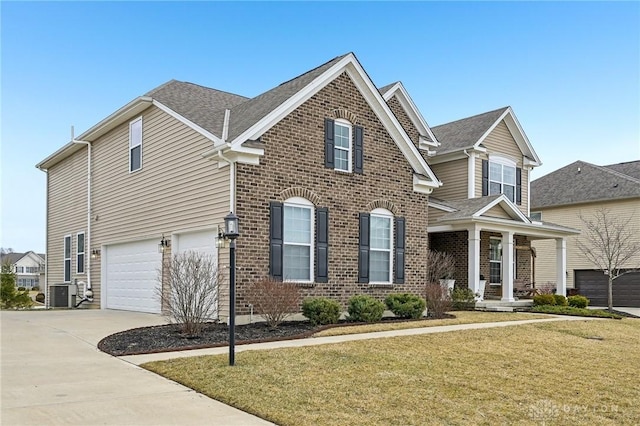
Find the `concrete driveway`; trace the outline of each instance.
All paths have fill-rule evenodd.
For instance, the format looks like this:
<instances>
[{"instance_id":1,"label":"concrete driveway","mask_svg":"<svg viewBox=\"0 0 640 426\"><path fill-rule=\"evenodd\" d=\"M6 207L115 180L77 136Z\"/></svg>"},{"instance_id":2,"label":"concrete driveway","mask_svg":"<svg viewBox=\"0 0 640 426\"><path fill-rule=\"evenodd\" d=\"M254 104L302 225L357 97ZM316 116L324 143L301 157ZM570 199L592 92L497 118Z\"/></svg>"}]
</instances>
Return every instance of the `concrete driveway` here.
<instances>
[{"instance_id":1,"label":"concrete driveway","mask_svg":"<svg viewBox=\"0 0 640 426\"><path fill-rule=\"evenodd\" d=\"M4 311L0 314L2 335L1 360L1 424L6 425L200 425L266 425L270 423L197 393L190 389L114 357L101 352L95 347L102 338L119 331L137 327L164 324L165 320L159 315L107 310L66 310L62 311Z\"/></svg>"}]
</instances>

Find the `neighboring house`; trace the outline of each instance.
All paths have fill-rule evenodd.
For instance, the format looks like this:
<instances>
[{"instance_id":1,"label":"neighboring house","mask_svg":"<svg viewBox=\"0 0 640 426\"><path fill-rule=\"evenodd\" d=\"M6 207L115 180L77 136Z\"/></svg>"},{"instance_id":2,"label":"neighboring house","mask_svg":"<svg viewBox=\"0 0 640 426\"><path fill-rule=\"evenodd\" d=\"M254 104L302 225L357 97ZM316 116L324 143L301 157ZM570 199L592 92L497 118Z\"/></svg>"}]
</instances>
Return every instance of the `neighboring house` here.
<instances>
[{"instance_id":1,"label":"neighboring house","mask_svg":"<svg viewBox=\"0 0 640 426\"><path fill-rule=\"evenodd\" d=\"M574 231L530 222L528 215L528 169L540 163L509 108L488 115L494 119L482 129L471 119L468 135L465 126L447 131L454 123L431 130L400 82L377 89L352 52L336 58L258 96L250 98L174 80L138 97L36 165L47 174L47 284L84 282L93 287L94 306L160 313L160 298L156 294L158 272L170 255L196 249L214 256L224 274L218 315L228 316L228 251L216 248L217 235L225 217L232 210L240 219L236 266L238 314L249 314L248 286L265 275L298 283L303 296L328 296L345 306L350 295L369 294L379 298L394 292L423 293L430 232L436 248L471 228L472 244L462 254L461 283L476 289L485 264L489 276L489 247L480 246L480 235L489 242L490 232L498 232L505 247L513 247L514 238L524 246L533 238L551 238L559 241L558 262L564 268L564 238ZM507 195L482 197L484 158L501 167L501 178L484 179L491 195L497 190ZM494 278L505 284L504 299L512 300L513 274L498 267ZM433 191L444 200L432 203L429 196ZM461 198L478 198L466 206ZM463 217L448 218L444 215L457 212ZM512 254L501 262L511 264ZM506 136L506 142L492 142Z\"/></svg>"},{"instance_id":2,"label":"neighboring house","mask_svg":"<svg viewBox=\"0 0 640 426\"><path fill-rule=\"evenodd\" d=\"M537 179L531 183L531 214L544 222L548 221L580 229L584 228L580 216L591 218L598 209L605 208L610 212L611 217L617 220L626 220L630 218L629 230L640 243L640 160L605 166L599 166L582 161L577 161L573 163ZM576 244L577 239L585 239L584 235L569 238L567 244L567 262L566 273L567 285L591 299L593 305L607 306L607 296L608 278L582 255ZM640 307L640 272L624 274L616 279L613 286L613 306L631 306ZM556 266L549 254L549 244L545 242L535 242L534 246L538 254L536 265L536 276L545 281L554 281L557 274ZM626 269L640 269L640 253L627 264L622 266Z\"/></svg>"},{"instance_id":3,"label":"neighboring house","mask_svg":"<svg viewBox=\"0 0 640 426\"><path fill-rule=\"evenodd\" d=\"M45 255L36 253L32 251L29 251L25 253L7 253L2 255L1 261L3 264L7 261L12 265L12 269L16 274L16 286L28 289L40 286L40 281L41 275L44 275Z\"/></svg>"},{"instance_id":4,"label":"neighboring house","mask_svg":"<svg viewBox=\"0 0 640 426\"><path fill-rule=\"evenodd\" d=\"M421 293L426 273L424 254L428 248L426 205L429 192L441 185L420 152L420 145L431 146L435 143L424 125L410 131L417 141L412 140L353 54L347 53L251 99L189 83L171 81L130 102L37 165L47 173L48 285L78 280L92 283L95 306L159 313L161 306L155 291L157 272L168 255L196 249L217 257L222 270L228 273L228 251L216 249L216 238L224 217L232 210L240 217L240 236L237 240L237 297L239 314L249 314L247 287L256 280L269 275L299 283L303 296L326 296L339 300L344 307L350 295L367 293L380 298L395 291ZM219 305L220 317L228 314L228 279L226 275ZM159 242L166 237L171 245L160 253ZM399 102L407 100L404 91L396 85Z\"/></svg>"},{"instance_id":5,"label":"neighboring house","mask_svg":"<svg viewBox=\"0 0 640 426\"><path fill-rule=\"evenodd\" d=\"M487 281L482 297L498 298L506 302L514 301L514 280L536 284L540 282L532 272L533 256L531 242L539 239L551 241L553 247L548 249L560 271L565 269L565 238L578 232L574 229L530 220L529 215L529 178L531 170L541 162L510 107L500 109L431 128L440 145L429 161L433 171L444 184L441 188L435 189L428 205L430 248L456 255L456 282L479 293L481 276ZM565 275L556 277L557 294L565 294Z\"/></svg>"}]
</instances>

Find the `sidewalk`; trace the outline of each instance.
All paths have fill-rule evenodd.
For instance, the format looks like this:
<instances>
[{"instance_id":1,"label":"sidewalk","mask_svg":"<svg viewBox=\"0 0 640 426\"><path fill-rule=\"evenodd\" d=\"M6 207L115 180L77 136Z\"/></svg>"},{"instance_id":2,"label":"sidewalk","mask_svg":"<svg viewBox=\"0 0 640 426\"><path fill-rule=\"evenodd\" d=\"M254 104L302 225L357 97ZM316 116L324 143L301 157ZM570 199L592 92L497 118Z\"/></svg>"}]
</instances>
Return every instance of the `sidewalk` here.
<instances>
[{"instance_id":1,"label":"sidewalk","mask_svg":"<svg viewBox=\"0 0 640 426\"><path fill-rule=\"evenodd\" d=\"M321 337L260 343L236 346L236 353L251 350L266 350L270 349L311 346L361 340L439 333L455 331L504 327L527 324L558 321L597 320L597 318L592 318L565 316L555 316L551 318L485 323L477 323L443 326L428 327L368 333ZM195 356L227 354L229 349L225 347L221 347L183 351L138 355L123 356L118 358L135 365L140 365L148 362Z\"/></svg>"}]
</instances>

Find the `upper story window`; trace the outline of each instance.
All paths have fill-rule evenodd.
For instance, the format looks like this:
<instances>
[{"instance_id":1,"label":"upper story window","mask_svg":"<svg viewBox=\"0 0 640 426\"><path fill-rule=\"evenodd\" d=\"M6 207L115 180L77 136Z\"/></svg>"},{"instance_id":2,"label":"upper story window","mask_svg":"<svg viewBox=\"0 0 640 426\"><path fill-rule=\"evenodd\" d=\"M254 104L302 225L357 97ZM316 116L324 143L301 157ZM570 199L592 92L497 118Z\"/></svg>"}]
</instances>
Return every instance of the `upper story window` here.
<instances>
[{"instance_id":1,"label":"upper story window","mask_svg":"<svg viewBox=\"0 0 640 426\"><path fill-rule=\"evenodd\" d=\"M140 117L130 123L129 128L129 158L130 172L139 170L142 166L142 117Z\"/></svg>"},{"instance_id":2,"label":"upper story window","mask_svg":"<svg viewBox=\"0 0 640 426\"><path fill-rule=\"evenodd\" d=\"M64 261L63 272L63 282L70 282L71 280L71 235L64 236L63 247L63 257Z\"/></svg>"},{"instance_id":3,"label":"upper story window","mask_svg":"<svg viewBox=\"0 0 640 426\"><path fill-rule=\"evenodd\" d=\"M15 268L15 272L18 273L24 273L24 268L26 267L22 266L16 266Z\"/></svg>"},{"instance_id":4,"label":"upper story window","mask_svg":"<svg viewBox=\"0 0 640 426\"><path fill-rule=\"evenodd\" d=\"M359 282L364 283L379 284L404 283L405 258L405 219L401 217L394 217L393 213L383 208L377 208L369 213L360 213L359 218L360 222L359 231Z\"/></svg>"},{"instance_id":5,"label":"upper story window","mask_svg":"<svg viewBox=\"0 0 640 426\"><path fill-rule=\"evenodd\" d=\"M530 217L533 221L542 221L542 212L531 212Z\"/></svg>"},{"instance_id":6,"label":"upper story window","mask_svg":"<svg viewBox=\"0 0 640 426\"><path fill-rule=\"evenodd\" d=\"M325 121L325 167L344 172L354 172L359 174L363 174L363 136L364 132L362 127L356 125L352 125L349 121L342 119L327 119Z\"/></svg>"},{"instance_id":7,"label":"upper story window","mask_svg":"<svg viewBox=\"0 0 640 426\"><path fill-rule=\"evenodd\" d=\"M84 232L82 232L77 234L76 254L77 258L77 274L85 274L85 236Z\"/></svg>"},{"instance_id":8,"label":"upper story window","mask_svg":"<svg viewBox=\"0 0 640 426\"><path fill-rule=\"evenodd\" d=\"M39 273L40 269L39 267L25 267L26 273Z\"/></svg>"},{"instance_id":9,"label":"upper story window","mask_svg":"<svg viewBox=\"0 0 640 426\"><path fill-rule=\"evenodd\" d=\"M522 175L520 168L516 167L515 161L502 157L491 156L489 160L482 160L482 196L503 194L511 201L517 204L521 204L522 195L521 184Z\"/></svg>"}]
</instances>

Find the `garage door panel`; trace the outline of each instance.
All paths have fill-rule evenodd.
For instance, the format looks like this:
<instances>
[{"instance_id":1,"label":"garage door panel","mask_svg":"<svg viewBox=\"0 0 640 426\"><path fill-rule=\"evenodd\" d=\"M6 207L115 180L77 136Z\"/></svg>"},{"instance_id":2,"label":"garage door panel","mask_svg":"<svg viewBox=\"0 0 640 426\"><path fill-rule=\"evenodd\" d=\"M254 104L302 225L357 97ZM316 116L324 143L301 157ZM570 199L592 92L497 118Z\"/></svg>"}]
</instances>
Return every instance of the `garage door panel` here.
<instances>
[{"instance_id":1,"label":"garage door panel","mask_svg":"<svg viewBox=\"0 0 640 426\"><path fill-rule=\"evenodd\" d=\"M158 287L158 271L161 265L161 255L157 250L157 241L152 240L113 245L106 248L106 266L107 308L156 313L160 313L160 303L156 288Z\"/></svg>"},{"instance_id":2,"label":"garage door panel","mask_svg":"<svg viewBox=\"0 0 640 426\"><path fill-rule=\"evenodd\" d=\"M594 306L608 306L608 278L602 271L586 270L577 270L575 273L575 282L579 293L590 299L590 304ZM623 307L640 307L640 273L632 272L618 277L613 284L613 305Z\"/></svg>"}]
</instances>

